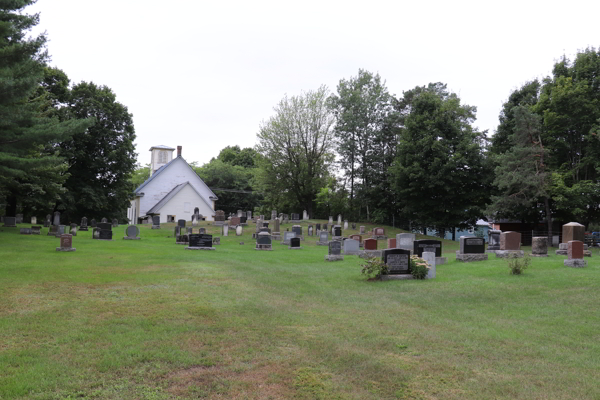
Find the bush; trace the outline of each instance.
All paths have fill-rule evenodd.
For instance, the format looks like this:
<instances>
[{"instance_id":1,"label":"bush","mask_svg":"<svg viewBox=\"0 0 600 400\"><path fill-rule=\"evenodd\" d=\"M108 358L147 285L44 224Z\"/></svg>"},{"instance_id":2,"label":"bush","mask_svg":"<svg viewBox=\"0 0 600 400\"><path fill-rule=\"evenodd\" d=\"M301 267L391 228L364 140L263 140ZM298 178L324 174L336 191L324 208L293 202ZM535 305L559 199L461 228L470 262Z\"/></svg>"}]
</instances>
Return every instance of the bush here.
<instances>
[{"instance_id":1,"label":"bush","mask_svg":"<svg viewBox=\"0 0 600 400\"><path fill-rule=\"evenodd\" d=\"M428 274L430 268L425 260L413 254L410 259L410 263L411 273L414 279L425 279Z\"/></svg>"},{"instance_id":2,"label":"bush","mask_svg":"<svg viewBox=\"0 0 600 400\"><path fill-rule=\"evenodd\" d=\"M388 271L387 265L379 258L372 257L366 260L365 264L362 264L363 268L362 267L361 273L368 276L369 280L375 279L379 279L383 275L387 275Z\"/></svg>"},{"instance_id":3,"label":"bush","mask_svg":"<svg viewBox=\"0 0 600 400\"><path fill-rule=\"evenodd\" d=\"M528 256L521 258L517 258L516 255L511 255L507 260L508 266L512 275L518 275L522 274L525 269L529 268L532 259Z\"/></svg>"}]
</instances>

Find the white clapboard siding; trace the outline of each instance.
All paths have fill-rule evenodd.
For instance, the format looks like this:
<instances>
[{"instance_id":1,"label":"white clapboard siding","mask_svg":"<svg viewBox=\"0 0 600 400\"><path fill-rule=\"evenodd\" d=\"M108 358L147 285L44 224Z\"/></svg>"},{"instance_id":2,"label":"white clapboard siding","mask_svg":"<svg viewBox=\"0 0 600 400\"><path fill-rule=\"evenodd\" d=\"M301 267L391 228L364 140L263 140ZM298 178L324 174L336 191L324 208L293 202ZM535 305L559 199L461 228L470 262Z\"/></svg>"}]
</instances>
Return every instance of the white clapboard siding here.
<instances>
[{"instance_id":1,"label":"white clapboard siding","mask_svg":"<svg viewBox=\"0 0 600 400\"><path fill-rule=\"evenodd\" d=\"M167 215L173 215L175 220L184 219L190 222L195 207L199 207L199 213L206 217L211 220L213 211L198 195L196 191L189 185L186 185L176 194L159 210L161 223L167 223ZM186 202L188 205L186 208Z\"/></svg>"}]
</instances>

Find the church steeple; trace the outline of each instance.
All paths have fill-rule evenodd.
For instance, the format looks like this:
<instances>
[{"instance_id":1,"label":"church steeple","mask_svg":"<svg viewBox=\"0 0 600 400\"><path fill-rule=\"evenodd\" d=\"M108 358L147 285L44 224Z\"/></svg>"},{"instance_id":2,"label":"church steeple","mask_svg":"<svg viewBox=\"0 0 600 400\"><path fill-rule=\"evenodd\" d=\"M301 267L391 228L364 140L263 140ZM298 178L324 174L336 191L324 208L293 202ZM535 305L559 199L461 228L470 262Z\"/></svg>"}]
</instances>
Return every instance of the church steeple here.
<instances>
[{"instance_id":1,"label":"church steeple","mask_svg":"<svg viewBox=\"0 0 600 400\"><path fill-rule=\"evenodd\" d=\"M176 149L163 145L155 146L150 148L151 154L150 173L150 177L160 168L171 161L172 161L173 157L173 151Z\"/></svg>"}]
</instances>

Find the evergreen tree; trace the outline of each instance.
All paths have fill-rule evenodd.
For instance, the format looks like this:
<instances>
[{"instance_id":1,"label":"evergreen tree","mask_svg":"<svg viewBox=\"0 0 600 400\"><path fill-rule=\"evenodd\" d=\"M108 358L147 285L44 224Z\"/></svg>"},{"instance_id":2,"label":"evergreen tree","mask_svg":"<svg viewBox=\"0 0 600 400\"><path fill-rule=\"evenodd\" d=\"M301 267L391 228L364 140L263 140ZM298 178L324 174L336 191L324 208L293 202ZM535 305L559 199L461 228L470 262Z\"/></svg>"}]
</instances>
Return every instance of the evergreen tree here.
<instances>
[{"instance_id":1,"label":"evergreen tree","mask_svg":"<svg viewBox=\"0 0 600 400\"><path fill-rule=\"evenodd\" d=\"M46 37L42 34L32 38L27 38L27 34L39 21L39 15L29 15L22 12L24 8L35 1L29 0L1 0L0 5L0 195L6 198L6 215L15 215L18 204L27 201L26 209L44 208L54 201L61 190L61 185L65 178L65 164L54 148L56 143L68 139L71 135L84 129L90 122L74 120L61 123L57 117L45 112L49 106L47 97L34 95L44 77L44 67L48 57L45 48Z\"/></svg>"}]
</instances>

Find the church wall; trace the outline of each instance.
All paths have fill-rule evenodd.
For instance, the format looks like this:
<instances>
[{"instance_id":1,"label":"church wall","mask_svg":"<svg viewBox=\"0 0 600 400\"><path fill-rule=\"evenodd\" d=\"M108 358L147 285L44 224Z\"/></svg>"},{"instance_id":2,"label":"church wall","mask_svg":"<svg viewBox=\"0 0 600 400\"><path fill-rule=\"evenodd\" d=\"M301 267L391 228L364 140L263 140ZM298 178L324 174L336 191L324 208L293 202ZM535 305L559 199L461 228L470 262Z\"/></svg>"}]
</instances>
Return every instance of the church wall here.
<instances>
[{"instance_id":1,"label":"church wall","mask_svg":"<svg viewBox=\"0 0 600 400\"><path fill-rule=\"evenodd\" d=\"M187 164L182 158L176 158L169 166L158 175L141 190L145 195L140 198L139 211L140 216L146 215L148 211L170 192L176 186L187 181L203 196L208 204L213 203L209 198L210 192L197 175ZM206 218L206 220L213 220L214 210L210 210L210 212L201 212ZM161 209L161 222L164 213ZM193 207L200 207L200 205L194 205Z\"/></svg>"},{"instance_id":2,"label":"church wall","mask_svg":"<svg viewBox=\"0 0 600 400\"><path fill-rule=\"evenodd\" d=\"M190 221L195 207L199 207L199 213L206 217L206 220L213 220L212 215L212 210L201 199L196 192L190 185L187 185L171 199L159 210L161 223L167 223L167 215L171 215L175 216L175 222L179 219L185 219L186 221Z\"/></svg>"}]
</instances>

